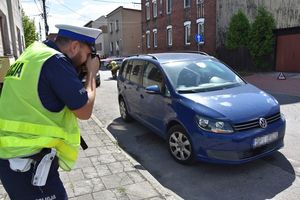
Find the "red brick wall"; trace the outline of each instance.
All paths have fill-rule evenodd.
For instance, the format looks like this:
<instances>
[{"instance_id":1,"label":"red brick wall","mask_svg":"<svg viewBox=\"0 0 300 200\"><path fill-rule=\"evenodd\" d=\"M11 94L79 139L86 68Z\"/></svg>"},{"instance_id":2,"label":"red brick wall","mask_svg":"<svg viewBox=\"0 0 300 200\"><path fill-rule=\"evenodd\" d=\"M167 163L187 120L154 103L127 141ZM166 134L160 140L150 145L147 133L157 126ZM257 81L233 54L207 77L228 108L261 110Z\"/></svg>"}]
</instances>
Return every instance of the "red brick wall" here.
<instances>
[{"instance_id":1,"label":"red brick wall","mask_svg":"<svg viewBox=\"0 0 300 200\"><path fill-rule=\"evenodd\" d=\"M196 22L197 18L197 7L196 0L191 0L191 7L184 10L183 1L179 0L173 0L172 10L172 14L166 14L166 0L162 0L162 4L160 4L160 0L157 0L158 11L158 15L156 19L153 18L152 1L153 0L149 0L150 10L150 20L146 21L145 4L147 0L142 0L142 24L143 46L143 53L153 53L169 51L182 51L186 50L191 51L197 51L198 48L194 38L197 32L197 26ZM204 0L205 20L205 44L202 46L200 46L200 50L206 52L210 54L215 54L216 46L216 0ZM184 21L191 21L191 44L186 46L184 43ZM168 25L172 25L173 31L173 44L170 48L167 44L166 28ZM157 28L158 46L157 48L153 48L153 28ZM150 32L150 44L151 48L146 48L146 32L148 29Z\"/></svg>"}]
</instances>

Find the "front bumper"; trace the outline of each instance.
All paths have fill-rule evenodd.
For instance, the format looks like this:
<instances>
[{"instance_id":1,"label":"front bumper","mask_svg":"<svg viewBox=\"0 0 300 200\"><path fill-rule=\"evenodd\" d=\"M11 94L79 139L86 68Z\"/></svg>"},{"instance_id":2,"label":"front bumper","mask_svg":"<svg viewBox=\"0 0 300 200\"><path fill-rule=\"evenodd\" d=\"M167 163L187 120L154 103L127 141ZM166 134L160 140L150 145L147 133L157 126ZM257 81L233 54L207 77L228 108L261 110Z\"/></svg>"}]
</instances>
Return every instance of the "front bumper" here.
<instances>
[{"instance_id":1,"label":"front bumper","mask_svg":"<svg viewBox=\"0 0 300 200\"><path fill-rule=\"evenodd\" d=\"M196 160L211 162L215 163L234 164L240 164L252 161L269 155L275 152L284 146L284 142L285 128L286 124L284 119L281 119L276 122L272 124L266 129L258 128L246 131L240 132L235 133L230 135L224 135L209 133L193 134L193 138L197 138L193 142L194 150L196 153ZM274 132L278 132L278 139L272 142L256 148L253 147L253 142L255 138L263 136Z\"/></svg>"}]
</instances>

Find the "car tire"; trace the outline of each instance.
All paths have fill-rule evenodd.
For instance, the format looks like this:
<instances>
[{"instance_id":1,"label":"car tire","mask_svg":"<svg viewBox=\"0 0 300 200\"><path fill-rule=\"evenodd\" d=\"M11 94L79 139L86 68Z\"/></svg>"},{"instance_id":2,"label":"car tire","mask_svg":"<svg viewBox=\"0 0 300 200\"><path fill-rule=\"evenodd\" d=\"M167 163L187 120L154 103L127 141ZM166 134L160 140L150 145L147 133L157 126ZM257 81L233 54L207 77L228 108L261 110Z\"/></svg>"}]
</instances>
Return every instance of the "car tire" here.
<instances>
[{"instance_id":1,"label":"car tire","mask_svg":"<svg viewBox=\"0 0 300 200\"><path fill-rule=\"evenodd\" d=\"M119 103L119 109L121 117L125 122L131 122L133 119L128 112L126 103L125 102L123 98L120 98Z\"/></svg>"},{"instance_id":2,"label":"car tire","mask_svg":"<svg viewBox=\"0 0 300 200\"><path fill-rule=\"evenodd\" d=\"M167 144L168 142L168 148L171 155L175 160L176 161L181 164L190 164L194 163L194 156L192 144L190 138L187 134L184 128L180 125L175 125L168 130L168 139Z\"/></svg>"},{"instance_id":3,"label":"car tire","mask_svg":"<svg viewBox=\"0 0 300 200\"><path fill-rule=\"evenodd\" d=\"M96 87L99 87L101 85L101 81L100 80L96 80Z\"/></svg>"}]
</instances>

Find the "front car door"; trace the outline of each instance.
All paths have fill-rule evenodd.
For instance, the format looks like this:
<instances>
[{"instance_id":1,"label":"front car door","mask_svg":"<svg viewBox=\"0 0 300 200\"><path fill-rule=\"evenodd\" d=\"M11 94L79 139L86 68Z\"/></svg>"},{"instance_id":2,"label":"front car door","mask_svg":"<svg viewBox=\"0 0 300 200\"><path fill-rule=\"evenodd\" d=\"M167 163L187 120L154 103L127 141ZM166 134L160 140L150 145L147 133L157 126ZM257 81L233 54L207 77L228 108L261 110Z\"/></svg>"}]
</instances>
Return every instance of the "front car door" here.
<instances>
[{"instance_id":1,"label":"front car door","mask_svg":"<svg viewBox=\"0 0 300 200\"><path fill-rule=\"evenodd\" d=\"M163 134L166 124L166 116L168 116L170 101L169 91L165 85L163 75L159 68L153 63L147 62L144 67L142 78L142 85L143 89L140 92L140 105L141 115L145 123L147 124L158 133ZM159 86L161 93L159 94L150 94L146 92L145 87L155 85Z\"/></svg>"}]
</instances>

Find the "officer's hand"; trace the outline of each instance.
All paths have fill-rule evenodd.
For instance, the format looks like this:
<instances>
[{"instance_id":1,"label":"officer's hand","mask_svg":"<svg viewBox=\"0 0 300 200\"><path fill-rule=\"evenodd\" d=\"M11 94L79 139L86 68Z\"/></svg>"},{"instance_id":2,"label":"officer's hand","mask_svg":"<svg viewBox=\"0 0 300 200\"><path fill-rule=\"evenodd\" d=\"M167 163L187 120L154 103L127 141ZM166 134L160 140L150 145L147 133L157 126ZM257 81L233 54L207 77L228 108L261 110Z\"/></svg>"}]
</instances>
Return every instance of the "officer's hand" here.
<instances>
[{"instance_id":1,"label":"officer's hand","mask_svg":"<svg viewBox=\"0 0 300 200\"><path fill-rule=\"evenodd\" d=\"M100 61L98 57L91 58L91 56L89 56L86 63L86 67L88 71L89 72L90 72L96 75L97 71L98 72L100 64Z\"/></svg>"}]
</instances>

